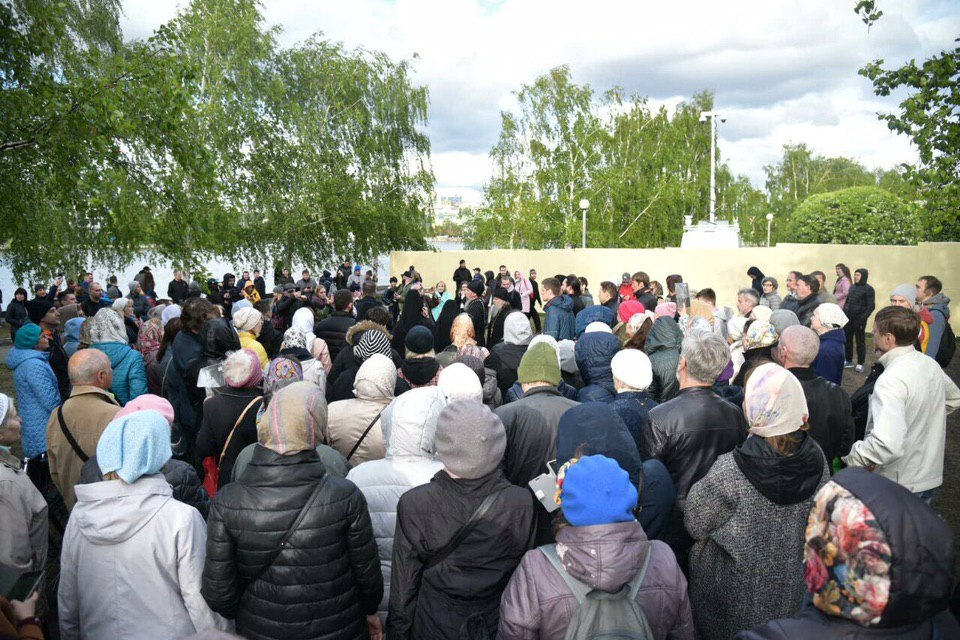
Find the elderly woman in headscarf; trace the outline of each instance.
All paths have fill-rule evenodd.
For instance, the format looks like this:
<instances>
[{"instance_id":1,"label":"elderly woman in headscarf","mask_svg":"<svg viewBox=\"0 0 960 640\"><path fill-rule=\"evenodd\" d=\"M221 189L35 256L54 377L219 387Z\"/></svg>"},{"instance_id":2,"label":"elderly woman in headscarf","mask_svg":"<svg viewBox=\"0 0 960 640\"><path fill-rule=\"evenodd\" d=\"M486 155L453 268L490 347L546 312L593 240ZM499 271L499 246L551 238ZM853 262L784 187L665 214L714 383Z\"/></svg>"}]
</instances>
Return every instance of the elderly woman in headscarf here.
<instances>
[{"instance_id":1,"label":"elderly woman in headscarf","mask_svg":"<svg viewBox=\"0 0 960 640\"><path fill-rule=\"evenodd\" d=\"M809 598L793 617L769 622L737 636L738 640L778 640L789 638L905 640L960 637L960 626L949 608L954 589L955 537L949 525L938 513L899 484L861 468L849 468L841 471L817 493L807 523L804 551L804 574Z\"/></svg>"},{"instance_id":2,"label":"elderly woman in headscarf","mask_svg":"<svg viewBox=\"0 0 960 640\"><path fill-rule=\"evenodd\" d=\"M744 360L737 374L733 379L731 384L744 387L752 371L763 364L775 362L772 353L773 348L777 346L779 337L773 325L768 322L751 320L747 322L743 331L741 340L743 348L743 356Z\"/></svg>"},{"instance_id":3,"label":"elderly woman in headscarf","mask_svg":"<svg viewBox=\"0 0 960 640\"><path fill-rule=\"evenodd\" d=\"M321 338L317 337L314 332L315 324L315 318L312 310L308 308L301 308L296 311L293 316L291 327L297 329L302 332L305 338L305 347L311 354L322 366L326 374L329 374L332 368L332 361L327 343Z\"/></svg>"},{"instance_id":4,"label":"elderly woman in headscarf","mask_svg":"<svg viewBox=\"0 0 960 640\"><path fill-rule=\"evenodd\" d=\"M124 323L116 311L104 308L98 311L93 318L89 319L91 347L104 352L110 360L113 373L113 380L110 390L120 404L124 405L131 400L148 392L146 369L143 356L129 345Z\"/></svg>"},{"instance_id":5,"label":"elderly woman in headscarf","mask_svg":"<svg viewBox=\"0 0 960 640\"><path fill-rule=\"evenodd\" d=\"M726 640L740 631L774 618L792 615L801 607L804 597L804 578L802 566L804 530L815 493L830 478L823 452L807 432L808 409L801 384L788 370L770 362L754 369L745 389L744 412L751 435L731 453L720 455L708 473L689 490L685 513L685 527L695 541L689 560L690 596L697 628L705 640Z\"/></svg>"},{"instance_id":6,"label":"elderly woman in headscarf","mask_svg":"<svg viewBox=\"0 0 960 640\"><path fill-rule=\"evenodd\" d=\"M61 638L115 638L131 635L154 638L181 638L198 632L225 628L227 623L213 613L200 592L207 529L199 511L172 498L172 488L160 472L172 456L169 421L159 412L145 409L114 419L103 432L97 446L97 460L105 481L76 485L77 500L64 535L58 600ZM117 584L136 586L118 589Z\"/></svg>"},{"instance_id":7,"label":"elderly woman in headscarf","mask_svg":"<svg viewBox=\"0 0 960 640\"><path fill-rule=\"evenodd\" d=\"M205 468L212 463L218 470L217 490L230 482L233 464L240 451L257 440L256 426L257 412L263 401L261 386L263 372L257 355L250 349L244 348L229 355L223 363L223 376L228 388L205 401L202 422L196 440L196 453L201 460L212 457L211 463L204 462Z\"/></svg>"},{"instance_id":8,"label":"elderly woman in headscarf","mask_svg":"<svg viewBox=\"0 0 960 640\"><path fill-rule=\"evenodd\" d=\"M127 341L132 347L137 348L140 328L140 321L136 318L133 300L126 298L119 298L113 302L112 309L119 314L122 319L127 337Z\"/></svg>"},{"instance_id":9,"label":"elderly woman in headscarf","mask_svg":"<svg viewBox=\"0 0 960 640\"><path fill-rule=\"evenodd\" d=\"M303 369L303 379L316 385L325 393L327 380L323 365L306 349L307 341L305 335L298 328L292 327L284 332L282 345L278 355L297 360Z\"/></svg>"},{"instance_id":10,"label":"elderly woman in headscarf","mask_svg":"<svg viewBox=\"0 0 960 640\"><path fill-rule=\"evenodd\" d=\"M266 351L257 339L263 325L263 315L253 307L246 307L238 310L235 305L232 317L233 326L237 329L240 344L242 348L249 349L258 357L261 368L266 367L269 361Z\"/></svg>"},{"instance_id":11,"label":"elderly woman in headscarf","mask_svg":"<svg viewBox=\"0 0 960 640\"><path fill-rule=\"evenodd\" d=\"M384 590L377 548L366 504L359 488L328 473L316 450L326 431L327 407L322 392L309 382L297 382L279 391L258 422L258 443L250 464L239 478L219 491L208 525L207 554L201 593L214 610L235 621L238 635L262 629L283 629L290 625L291 606L296 609L297 634L306 637L355 638L381 635L381 624L376 612ZM292 593L297 593L296 600L304 605L291 604ZM277 550L265 556L264 550Z\"/></svg>"},{"instance_id":12,"label":"elderly woman in headscarf","mask_svg":"<svg viewBox=\"0 0 960 640\"><path fill-rule=\"evenodd\" d=\"M148 311L148 319L140 325L137 341L146 366L149 367L156 361L158 352L163 338L163 327L162 316L167 305L157 305Z\"/></svg>"},{"instance_id":13,"label":"elderly woman in headscarf","mask_svg":"<svg viewBox=\"0 0 960 640\"><path fill-rule=\"evenodd\" d=\"M475 331L472 319L470 315L465 313L460 313L453 319L450 330L450 344L437 354L437 359L442 366L446 366L454 362L461 348L465 346L477 346ZM485 347L480 347L482 350L482 359L484 360L489 356L489 352Z\"/></svg>"}]
</instances>

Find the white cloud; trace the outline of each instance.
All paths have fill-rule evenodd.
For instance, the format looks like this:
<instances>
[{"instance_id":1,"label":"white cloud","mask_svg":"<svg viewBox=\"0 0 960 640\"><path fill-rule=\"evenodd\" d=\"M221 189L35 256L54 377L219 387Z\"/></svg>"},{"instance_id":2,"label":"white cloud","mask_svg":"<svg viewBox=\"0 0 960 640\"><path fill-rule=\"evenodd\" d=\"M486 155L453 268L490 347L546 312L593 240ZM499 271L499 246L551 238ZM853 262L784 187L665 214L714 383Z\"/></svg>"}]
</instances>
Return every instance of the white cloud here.
<instances>
[{"instance_id":1,"label":"white cloud","mask_svg":"<svg viewBox=\"0 0 960 640\"><path fill-rule=\"evenodd\" d=\"M590 83L598 93L615 84L651 97L653 103L675 104L677 97L710 88L729 121L720 128L721 152L735 170L762 186L764 165L776 160L784 142L806 142L818 152L855 158L871 167L916 160L907 139L891 134L875 112L896 109L897 98L876 99L868 81L857 75L857 69L873 58L884 58L890 64L949 48L960 29L960 5L952 0L885 0L883 18L868 30L853 11L854 0L810 0L800 3L770 2L766 0L653 2L554 0L350 0L266 0L266 21L283 26L282 44L291 44L318 31L351 47L381 50L398 59L417 55L416 79L431 89L430 127L438 189L477 190L491 176L487 154L499 135L499 111L512 105L510 93L558 64L570 64L575 82ZM143 36L174 13L175 4L150 0L126 0L125 32L132 37Z\"/></svg>"}]
</instances>

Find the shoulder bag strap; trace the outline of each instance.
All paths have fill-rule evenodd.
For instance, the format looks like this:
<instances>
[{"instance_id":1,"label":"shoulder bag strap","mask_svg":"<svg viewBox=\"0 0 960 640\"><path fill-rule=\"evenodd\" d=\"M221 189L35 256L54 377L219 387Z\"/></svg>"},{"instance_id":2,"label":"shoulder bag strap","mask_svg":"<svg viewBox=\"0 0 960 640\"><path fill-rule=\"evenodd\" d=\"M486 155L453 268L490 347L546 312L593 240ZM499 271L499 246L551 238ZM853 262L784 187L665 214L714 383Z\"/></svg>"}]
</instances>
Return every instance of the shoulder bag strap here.
<instances>
[{"instance_id":1,"label":"shoulder bag strap","mask_svg":"<svg viewBox=\"0 0 960 640\"><path fill-rule=\"evenodd\" d=\"M288 545L289 541L293 534L300 526L306 513L316 500L321 490L323 483L321 481L316 483L312 493L304 505L299 512L295 520L287 530L276 549L273 551L268 559L248 582L246 587L248 588L261 578L266 571L270 568L280 554Z\"/></svg>"},{"instance_id":2,"label":"shoulder bag strap","mask_svg":"<svg viewBox=\"0 0 960 640\"><path fill-rule=\"evenodd\" d=\"M486 496L479 506L464 525L459 529L445 546L425 563L425 570L429 569L438 565L444 561L463 541L473 530L479 523L482 518L487 514L495 501L504 490L502 489Z\"/></svg>"},{"instance_id":3,"label":"shoulder bag strap","mask_svg":"<svg viewBox=\"0 0 960 640\"><path fill-rule=\"evenodd\" d=\"M63 404L57 410L57 415L58 421L61 431L75 453L84 463L88 461L89 457L85 453L79 445L67 427L63 414Z\"/></svg>"},{"instance_id":4,"label":"shoulder bag strap","mask_svg":"<svg viewBox=\"0 0 960 640\"><path fill-rule=\"evenodd\" d=\"M632 582L630 593L630 600L636 600L639 589L643 582L648 569L651 557L653 553L652 543L648 545L646 556L640 570L631 582Z\"/></svg>"},{"instance_id":5,"label":"shoulder bag strap","mask_svg":"<svg viewBox=\"0 0 960 640\"><path fill-rule=\"evenodd\" d=\"M539 547L540 552L550 561L556 571L562 578L579 603L583 604L587 595L591 590L588 586L572 577L566 570L561 561L556 551L556 545L552 544Z\"/></svg>"},{"instance_id":6,"label":"shoulder bag strap","mask_svg":"<svg viewBox=\"0 0 960 640\"><path fill-rule=\"evenodd\" d=\"M361 435L345 459L349 461L353 455L354 455L365 438L379 419L386 407L383 407L376 415Z\"/></svg>"},{"instance_id":7,"label":"shoulder bag strap","mask_svg":"<svg viewBox=\"0 0 960 640\"><path fill-rule=\"evenodd\" d=\"M247 413L258 401L262 401L262 396L258 396L251 401L244 409L240 415L228 436L217 462L217 467L219 468L228 449L232 439L238 427L239 427Z\"/></svg>"}]
</instances>

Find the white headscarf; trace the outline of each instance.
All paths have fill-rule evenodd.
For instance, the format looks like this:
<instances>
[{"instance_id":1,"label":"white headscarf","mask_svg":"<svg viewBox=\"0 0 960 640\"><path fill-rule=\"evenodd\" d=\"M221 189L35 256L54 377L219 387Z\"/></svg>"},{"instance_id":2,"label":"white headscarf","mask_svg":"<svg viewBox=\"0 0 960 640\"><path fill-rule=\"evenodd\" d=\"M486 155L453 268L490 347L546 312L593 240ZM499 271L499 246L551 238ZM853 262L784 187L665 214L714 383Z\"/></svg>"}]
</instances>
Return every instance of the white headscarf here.
<instances>
[{"instance_id":1,"label":"white headscarf","mask_svg":"<svg viewBox=\"0 0 960 640\"><path fill-rule=\"evenodd\" d=\"M128 345L129 341L124 325L124 321L120 315L111 308L104 308L99 310L93 318L89 319L90 325L90 336L92 344L111 342L117 342Z\"/></svg>"},{"instance_id":2,"label":"white headscarf","mask_svg":"<svg viewBox=\"0 0 960 640\"><path fill-rule=\"evenodd\" d=\"M301 308L295 312L292 320L291 327L299 330L303 333L306 340L306 349L312 353L313 344L316 338L314 331L314 327L315 319L312 311L308 308Z\"/></svg>"}]
</instances>

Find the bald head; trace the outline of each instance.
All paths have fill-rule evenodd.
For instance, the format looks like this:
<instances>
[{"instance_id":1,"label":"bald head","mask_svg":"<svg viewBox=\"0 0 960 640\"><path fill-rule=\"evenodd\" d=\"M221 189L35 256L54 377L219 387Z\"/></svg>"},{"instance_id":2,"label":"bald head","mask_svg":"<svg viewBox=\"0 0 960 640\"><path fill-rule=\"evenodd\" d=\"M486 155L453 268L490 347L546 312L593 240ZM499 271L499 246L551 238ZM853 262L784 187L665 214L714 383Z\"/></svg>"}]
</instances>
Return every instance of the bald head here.
<instances>
[{"instance_id":1,"label":"bald head","mask_svg":"<svg viewBox=\"0 0 960 640\"><path fill-rule=\"evenodd\" d=\"M820 344L819 336L812 329L799 325L793 325L785 328L780 337L778 350L782 364L786 368L809 367L817 357Z\"/></svg>"},{"instance_id":2,"label":"bald head","mask_svg":"<svg viewBox=\"0 0 960 640\"><path fill-rule=\"evenodd\" d=\"M106 354L96 349L90 348L77 351L70 359L68 363L68 372L71 384L75 386L80 385L95 386L106 390L111 386L113 377L111 363Z\"/></svg>"}]
</instances>

